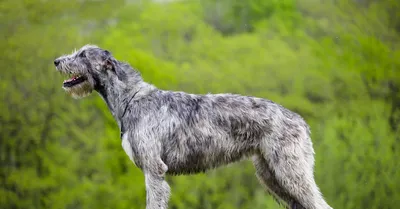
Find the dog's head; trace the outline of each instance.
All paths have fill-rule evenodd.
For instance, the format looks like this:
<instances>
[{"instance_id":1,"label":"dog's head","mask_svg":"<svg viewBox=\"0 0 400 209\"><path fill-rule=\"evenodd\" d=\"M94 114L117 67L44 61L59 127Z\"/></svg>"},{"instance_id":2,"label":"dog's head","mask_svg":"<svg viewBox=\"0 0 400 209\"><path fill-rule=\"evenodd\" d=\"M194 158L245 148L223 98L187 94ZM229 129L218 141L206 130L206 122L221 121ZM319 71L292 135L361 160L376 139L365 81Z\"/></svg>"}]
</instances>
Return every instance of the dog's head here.
<instances>
[{"instance_id":1,"label":"dog's head","mask_svg":"<svg viewBox=\"0 0 400 209\"><path fill-rule=\"evenodd\" d=\"M81 98L87 96L93 91L105 84L109 80L111 80L113 76L117 77L117 73L115 70L116 60L112 56L110 52L102 49L94 45L86 45L77 51L75 51L71 54L62 56L54 60L54 63L58 71L68 76L68 79L63 82L63 89L75 98Z\"/></svg>"}]
</instances>

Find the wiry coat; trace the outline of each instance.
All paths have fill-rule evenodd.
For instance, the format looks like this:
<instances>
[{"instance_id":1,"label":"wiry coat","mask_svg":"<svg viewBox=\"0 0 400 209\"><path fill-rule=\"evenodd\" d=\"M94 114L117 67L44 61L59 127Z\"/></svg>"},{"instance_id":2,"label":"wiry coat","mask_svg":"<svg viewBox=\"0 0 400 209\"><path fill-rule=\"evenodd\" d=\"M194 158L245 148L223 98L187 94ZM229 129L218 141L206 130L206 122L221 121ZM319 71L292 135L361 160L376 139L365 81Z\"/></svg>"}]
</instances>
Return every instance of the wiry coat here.
<instances>
[{"instance_id":1,"label":"wiry coat","mask_svg":"<svg viewBox=\"0 0 400 209\"><path fill-rule=\"evenodd\" d=\"M283 200L289 208L324 209L331 208L324 200L314 180L313 174L314 156L309 127L299 115L267 99L230 94L216 94L198 95L179 92L161 90L143 81L139 73L128 65L113 58L110 53L95 46L85 46L77 52L57 59L57 69L65 73L78 72L87 77L86 87L90 86L100 94L106 102L121 130L122 145L129 158L144 172L147 192L147 209L167 209L170 189L164 178L166 174L187 174L200 172L240 160L247 157L252 157L258 179L276 199ZM84 95L92 90L77 90L65 89L76 96ZM86 53L82 58L81 53Z\"/></svg>"}]
</instances>

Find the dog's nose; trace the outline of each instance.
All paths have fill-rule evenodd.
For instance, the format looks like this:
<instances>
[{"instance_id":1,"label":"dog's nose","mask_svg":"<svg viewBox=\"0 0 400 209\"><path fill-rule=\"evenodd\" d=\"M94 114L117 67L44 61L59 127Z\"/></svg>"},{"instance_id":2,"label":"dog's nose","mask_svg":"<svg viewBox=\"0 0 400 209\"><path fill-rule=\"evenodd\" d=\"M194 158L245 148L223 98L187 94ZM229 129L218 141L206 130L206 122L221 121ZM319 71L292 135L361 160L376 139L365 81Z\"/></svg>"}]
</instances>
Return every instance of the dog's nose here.
<instances>
[{"instance_id":1,"label":"dog's nose","mask_svg":"<svg viewBox=\"0 0 400 209\"><path fill-rule=\"evenodd\" d=\"M60 62L61 61L57 59L55 60L54 61L54 65L57 66L58 66Z\"/></svg>"}]
</instances>

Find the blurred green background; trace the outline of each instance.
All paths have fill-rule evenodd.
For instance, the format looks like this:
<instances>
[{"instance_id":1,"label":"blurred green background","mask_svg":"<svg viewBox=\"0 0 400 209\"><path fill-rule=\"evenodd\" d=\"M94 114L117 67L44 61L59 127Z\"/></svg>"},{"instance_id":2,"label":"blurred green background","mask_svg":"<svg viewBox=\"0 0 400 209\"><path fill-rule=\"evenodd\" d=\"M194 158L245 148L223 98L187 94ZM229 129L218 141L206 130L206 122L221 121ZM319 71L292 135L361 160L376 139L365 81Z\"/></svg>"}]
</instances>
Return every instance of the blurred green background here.
<instances>
[{"instance_id":1,"label":"blurred green background","mask_svg":"<svg viewBox=\"0 0 400 209\"><path fill-rule=\"evenodd\" d=\"M96 93L83 100L74 100L61 89L63 77L56 73L53 63L53 59L91 42L111 51L117 59L128 62L140 71L146 81L160 88L198 93L217 93L228 92L267 98L301 114L311 126L316 156L315 178L328 203L336 209L391 209L398 208L400 194L400 0L202 0L149 1L131 0L98 1L80 0L7 0L0 3L1 42L0 107L0 208L9 209L31 208L72 209L112 208L116 209L145 208L145 192L143 174L130 161L122 149L118 128L102 99ZM252 209L281 208L259 185L250 162L244 161L198 175L168 177L172 190L170 209Z\"/></svg>"}]
</instances>

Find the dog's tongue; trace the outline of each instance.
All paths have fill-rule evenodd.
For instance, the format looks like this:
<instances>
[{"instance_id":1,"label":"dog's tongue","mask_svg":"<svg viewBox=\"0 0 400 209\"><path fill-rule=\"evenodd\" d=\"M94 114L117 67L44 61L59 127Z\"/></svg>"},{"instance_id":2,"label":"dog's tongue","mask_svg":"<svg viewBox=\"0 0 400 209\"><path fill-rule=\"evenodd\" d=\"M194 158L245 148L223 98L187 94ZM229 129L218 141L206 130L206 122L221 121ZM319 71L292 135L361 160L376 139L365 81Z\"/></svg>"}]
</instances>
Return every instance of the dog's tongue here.
<instances>
[{"instance_id":1,"label":"dog's tongue","mask_svg":"<svg viewBox=\"0 0 400 209\"><path fill-rule=\"evenodd\" d=\"M77 79L78 76L74 76L71 78L63 81L65 82L69 82Z\"/></svg>"}]
</instances>

